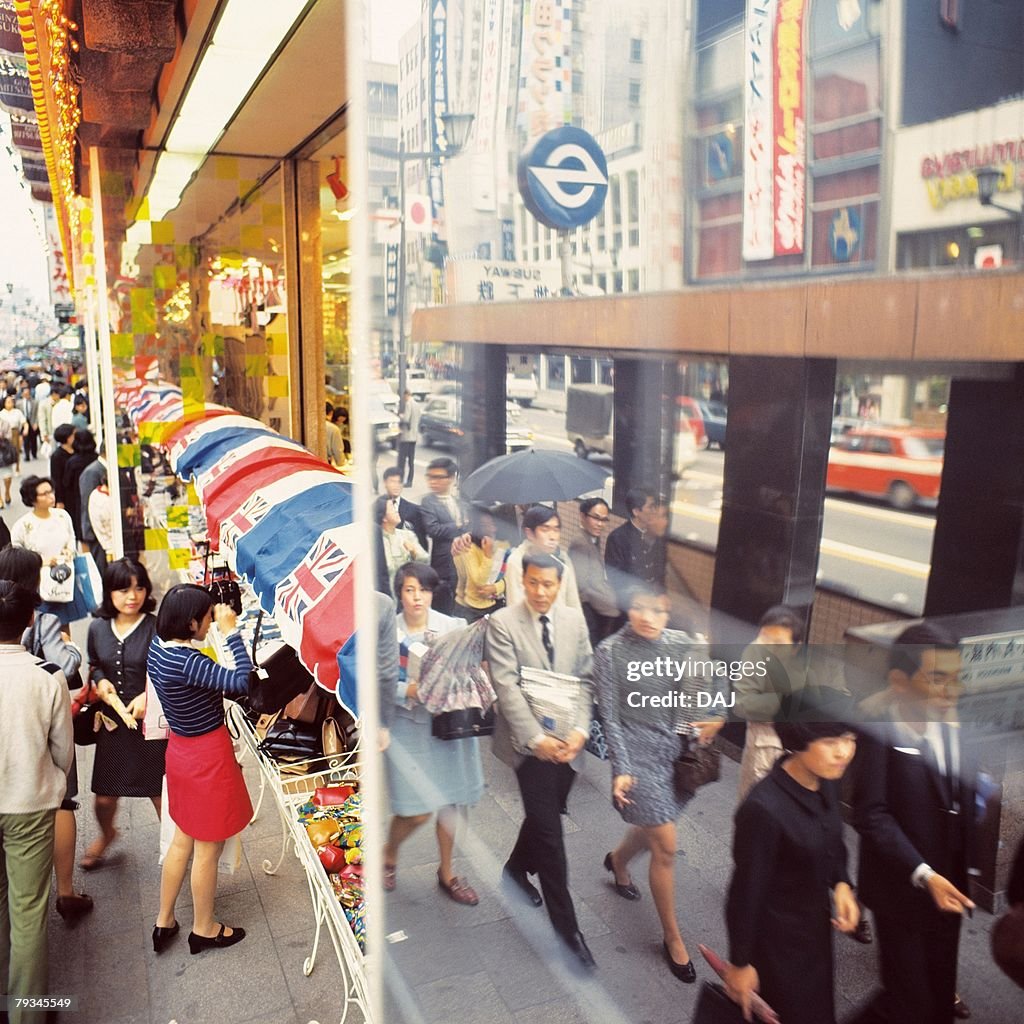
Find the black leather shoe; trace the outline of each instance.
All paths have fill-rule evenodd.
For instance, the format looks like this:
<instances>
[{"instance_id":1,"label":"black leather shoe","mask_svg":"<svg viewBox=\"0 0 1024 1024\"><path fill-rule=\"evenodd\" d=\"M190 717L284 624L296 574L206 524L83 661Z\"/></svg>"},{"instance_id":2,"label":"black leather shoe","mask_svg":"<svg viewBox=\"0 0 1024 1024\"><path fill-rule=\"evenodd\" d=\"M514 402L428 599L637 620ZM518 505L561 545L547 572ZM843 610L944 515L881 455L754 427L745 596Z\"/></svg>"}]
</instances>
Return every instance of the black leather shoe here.
<instances>
[{"instance_id":1,"label":"black leather shoe","mask_svg":"<svg viewBox=\"0 0 1024 1024\"><path fill-rule=\"evenodd\" d=\"M191 931L188 937L190 954L195 955L207 949L227 948L243 940L246 934L243 928L234 928L231 935L224 935L225 925L221 924L217 936L211 937L200 936Z\"/></svg>"},{"instance_id":2,"label":"black leather shoe","mask_svg":"<svg viewBox=\"0 0 1024 1024\"><path fill-rule=\"evenodd\" d=\"M850 937L859 943L867 945L873 943L873 935L870 923L864 911L855 930L850 933Z\"/></svg>"},{"instance_id":3,"label":"black leather shoe","mask_svg":"<svg viewBox=\"0 0 1024 1024\"><path fill-rule=\"evenodd\" d=\"M503 868L503 876L517 886L529 899L535 908L542 906L543 900L539 891L528 879L526 872L506 863Z\"/></svg>"},{"instance_id":4,"label":"black leather shoe","mask_svg":"<svg viewBox=\"0 0 1024 1024\"><path fill-rule=\"evenodd\" d=\"M152 934L153 948L156 953L161 953L170 943L173 938L179 933L180 927L179 923L175 921L173 925L169 927L163 927L155 926Z\"/></svg>"},{"instance_id":5,"label":"black leather shoe","mask_svg":"<svg viewBox=\"0 0 1024 1024\"><path fill-rule=\"evenodd\" d=\"M613 877L613 886L618 895L630 901L637 901L641 899L641 894L637 888L632 882L626 885L619 884L615 878L614 869L612 861L612 853L609 851L604 860L603 865L606 870L612 873Z\"/></svg>"},{"instance_id":6,"label":"black leather shoe","mask_svg":"<svg viewBox=\"0 0 1024 1024\"><path fill-rule=\"evenodd\" d=\"M674 977L683 982L689 984L695 983L697 976L696 972L691 959L684 964L679 964L673 960L667 944L663 942L663 951L666 960Z\"/></svg>"},{"instance_id":7,"label":"black leather shoe","mask_svg":"<svg viewBox=\"0 0 1024 1024\"><path fill-rule=\"evenodd\" d=\"M956 994L953 1007L953 1012L955 1019L962 1020L970 1019L972 1015L970 1008L960 996L959 994Z\"/></svg>"},{"instance_id":8,"label":"black leather shoe","mask_svg":"<svg viewBox=\"0 0 1024 1024\"><path fill-rule=\"evenodd\" d=\"M69 896L56 898L56 909L58 913L69 927L74 927L82 916L92 911L94 905L91 896L76 893Z\"/></svg>"},{"instance_id":9,"label":"black leather shoe","mask_svg":"<svg viewBox=\"0 0 1024 1024\"><path fill-rule=\"evenodd\" d=\"M567 947L583 966L587 969L592 970L597 968L597 964L581 933L577 931L570 937L565 940Z\"/></svg>"}]
</instances>

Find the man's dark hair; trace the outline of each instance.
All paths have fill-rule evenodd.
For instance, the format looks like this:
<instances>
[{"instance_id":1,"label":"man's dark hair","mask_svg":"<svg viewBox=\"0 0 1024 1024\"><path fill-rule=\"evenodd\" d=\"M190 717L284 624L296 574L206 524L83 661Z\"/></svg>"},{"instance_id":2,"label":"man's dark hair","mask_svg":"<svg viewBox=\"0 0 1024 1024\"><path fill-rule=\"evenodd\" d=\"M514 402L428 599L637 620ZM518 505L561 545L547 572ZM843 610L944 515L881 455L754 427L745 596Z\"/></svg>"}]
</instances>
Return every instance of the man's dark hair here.
<instances>
[{"instance_id":1,"label":"man's dark hair","mask_svg":"<svg viewBox=\"0 0 1024 1024\"><path fill-rule=\"evenodd\" d=\"M559 519L559 515L557 509L551 506L539 505L535 505L528 509L523 518L522 525L524 531L528 530L535 531L538 527L547 523L553 519Z\"/></svg>"},{"instance_id":2,"label":"man's dark hair","mask_svg":"<svg viewBox=\"0 0 1024 1024\"><path fill-rule=\"evenodd\" d=\"M428 473L432 470L443 470L449 478L457 475L458 467L454 460L445 456L433 459L426 467Z\"/></svg>"},{"instance_id":3,"label":"man's dark hair","mask_svg":"<svg viewBox=\"0 0 1024 1024\"><path fill-rule=\"evenodd\" d=\"M383 470L382 479L385 481L394 477L401 477L402 475L401 471L396 465Z\"/></svg>"},{"instance_id":4,"label":"man's dark hair","mask_svg":"<svg viewBox=\"0 0 1024 1024\"><path fill-rule=\"evenodd\" d=\"M75 453L87 455L97 453L97 447L95 437L91 431L86 429L76 430L74 437L73 448Z\"/></svg>"},{"instance_id":5,"label":"man's dark hair","mask_svg":"<svg viewBox=\"0 0 1024 1024\"><path fill-rule=\"evenodd\" d=\"M0 580L0 643L20 643L25 630L29 627L34 612L40 603L37 593L9 580Z\"/></svg>"},{"instance_id":6,"label":"man's dark hair","mask_svg":"<svg viewBox=\"0 0 1024 1024\"><path fill-rule=\"evenodd\" d=\"M602 504L607 510L608 504L602 497L593 497L581 501L579 504L579 509L581 516L586 516L591 514L594 508Z\"/></svg>"},{"instance_id":7,"label":"man's dark hair","mask_svg":"<svg viewBox=\"0 0 1024 1024\"><path fill-rule=\"evenodd\" d=\"M57 443L61 445L65 444L68 440L75 432L75 427L68 423L64 423L55 428L54 433L54 438Z\"/></svg>"},{"instance_id":8,"label":"man's dark hair","mask_svg":"<svg viewBox=\"0 0 1024 1024\"><path fill-rule=\"evenodd\" d=\"M423 590L434 593L440 585L440 578L437 572L431 567L421 563L409 562L400 566L396 572L394 582L394 592L401 611L401 590L408 577L417 580Z\"/></svg>"},{"instance_id":9,"label":"man's dark hair","mask_svg":"<svg viewBox=\"0 0 1024 1024\"><path fill-rule=\"evenodd\" d=\"M164 597L158 613L156 630L159 637L164 641L177 640L190 640L193 635L193 622L199 623L214 604L211 594L202 587L194 584L180 584L171 588Z\"/></svg>"},{"instance_id":10,"label":"man's dark hair","mask_svg":"<svg viewBox=\"0 0 1024 1024\"><path fill-rule=\"evenodd\" d=\"M637 509L642 509L648 499L655 499L656 495L654 491L644 488L632 488L627 491L626 498L626 506L631 518Z\"/></svg>"},{"instance_id":11,"label":"man's dark hair","mask_svg":"<svg viewBox=\"0 0 1024 1024\"><path fill-rule=\"evenodd\" d=\"M331 402L327 401L325 404L325 415L330 416L334 410L334 408Z\"/></svg>"},{"instance_id":12,"label":"man's dark hair","mask_svg":"<svg viewBox=\"0 0 1024 1024\"><path fill-rule=\"evenodd\" d=\"M8 545L0 551L0 579L11 581L27 589L37 592L39 584L42 565L42 557L36 552L29 549L14 545Z\"/></svg>"},{"instance_id":13,"label":"man's dark hair","mask_svg":"<svg viewBox=\"0 0 1024 1024\"><path fill-rule=\"evenodd\" d=\"M114 619L119 614L112 601L113 592L126 589L131 586L133 578L148 593L141 609L144 614L156 610L156 601L153 595L153 588L146 568L136 560L127 557L113 561L106 566L103 573L103 597L101 605L94 613L97 618Z\"/></svg>"},{"instance_id":14,"label":"man's dark hair","mask_svg":"<svg viewBox=\"0 0 1024 1024\"><path fill-rule=\"evenodd\" d=\"M888 666L890 670L896 669L903 672L908 676L913 676L921 667L923 652L927 649L950 650L958 650L959 646L955 637L943 628L927 622L922 622L907 627L897 637L889 653Z\"/></svg>"},{"instance_id":15,"label":"man's dark hair","mask_svg":"<svg viewBox=\"0 0 1024 1024\"><path fill-rule=\"evenodd\" d=\"M528 569L532 566L541 570L555 569L559 580L563 579L564 567L564 563L558 559L546 553L538 553L525 555L522 562L523 566L523 573L524 579Z\"/></svg>"},{"instance_id":16,"label":"man's dark hair","mask_svg":"<svg viewBox=\"0 0 1024 1024\"><path fill-rule=\"evenodd\" d=\"M37 495L37 490L40 485L49 483L52 488L52 481L49 477L33 475L25 478L19 487L19 491L23 504L30 508L34 508Z\"/></svg>"},{"instance_id":17,"label":"man's dark hair","mask_svg":"<svg viewBox=\"0 0 1024 1024\"><path fill-rule=\"evenodd\" d=\"M804 619L796 610L789 606L780 604L771 607L764 613L758 623L759 628L767 626L778 626L789 629L792 635L794 643L799 644L804 640Z\"/></svg>"}]
</instances>

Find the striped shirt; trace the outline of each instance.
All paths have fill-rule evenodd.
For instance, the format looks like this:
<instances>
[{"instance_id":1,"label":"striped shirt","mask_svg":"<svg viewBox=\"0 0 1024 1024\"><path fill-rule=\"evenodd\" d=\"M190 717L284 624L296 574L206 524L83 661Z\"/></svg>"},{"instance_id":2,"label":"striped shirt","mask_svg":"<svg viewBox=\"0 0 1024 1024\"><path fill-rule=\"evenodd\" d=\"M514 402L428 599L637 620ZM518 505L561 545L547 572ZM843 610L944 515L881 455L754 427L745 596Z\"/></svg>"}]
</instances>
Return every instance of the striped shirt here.
<instances>
[{"instance_id":1,"label":"striped shirt","mask_svg":"<svg viewBox=\"0 0 1024 1024\"><path fill-rule=\"evenodd\" d=\"M240 634L235 631L227 639L236 667L232 669L219 664L194 648L156 638L150 649L147 666L150 679L160 700L169 727L176 736L195 737L211 732L224 723L223 695L240 695L247 692L252 664Z\"/></svg>"}]
</instances>

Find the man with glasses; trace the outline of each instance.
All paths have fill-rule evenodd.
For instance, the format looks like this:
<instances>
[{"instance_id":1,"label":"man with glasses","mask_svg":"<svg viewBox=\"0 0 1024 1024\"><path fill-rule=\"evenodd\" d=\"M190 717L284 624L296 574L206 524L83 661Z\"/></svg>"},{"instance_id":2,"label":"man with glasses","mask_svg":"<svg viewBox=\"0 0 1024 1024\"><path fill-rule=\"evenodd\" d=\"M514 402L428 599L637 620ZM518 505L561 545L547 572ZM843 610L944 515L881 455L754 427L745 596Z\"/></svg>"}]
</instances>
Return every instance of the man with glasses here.
<instances>
[{"instance_id":1,"label":"man with glasses","mask_svg":"<svg viewBox=\"0 0 1024 1024\"><path fill-rule=\"evenodd\" d=\"M609 582L601 547L601 541L610 520L610 509L602 498L590 498L581 502L579 507L583 532L570 546L569 553L576 575L577 586L592 645L595 645L616 630L621 622L621 618L615 592Z\"/></svg>"},{"instance_id":2,"label":"man with glasses","mask_svg":"<svg viewBox=\"0 0 1024 1024\"><path fill-rule=\"evenodd\" d=\"M462 504L452 493L457 474L457 465L451 458L438 457L427 465L426 475L430 493L424 497L421 506L423 527L431 542L431 566L439 575L441 582L434 594L432 608L447 615L454 615L456 610L454 601L458 578L452 552L452 542L458 542L465 547L472 543L468 529L468 517Z\"/></svg>"},{"instance_id":3,"label":"man with glasses","mask_svg":"<svg viewBox=\"0 0 1024 1024\"><path fill-rule=\"evenodd\" d=\"M961 659L956 639L934 626L923 622L902 631L890 655L888 677L891 700L885 720L867 723L854 766L854 824L861 837L858 885L861 899L874 912L884 993L857 1019L864 1024L882 1020L906 1024L950 1024L954 1017L958 947L962 915L975 907L966 892L974 830L975 774L970 752L962 740L957 714Z\"/></svg>"}]
</instances>

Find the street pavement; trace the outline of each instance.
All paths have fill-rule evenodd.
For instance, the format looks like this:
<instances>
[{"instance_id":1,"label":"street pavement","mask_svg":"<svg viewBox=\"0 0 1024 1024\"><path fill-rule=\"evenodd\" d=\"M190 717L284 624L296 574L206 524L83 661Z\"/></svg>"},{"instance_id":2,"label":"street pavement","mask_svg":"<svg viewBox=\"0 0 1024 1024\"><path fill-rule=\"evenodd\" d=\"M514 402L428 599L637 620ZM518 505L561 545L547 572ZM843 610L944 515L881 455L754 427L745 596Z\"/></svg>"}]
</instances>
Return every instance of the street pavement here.
<instances>
[{"instance_id":1,"label":"street pavement","mask_svg":"<svg viewBox=\"0 0 1024 1024\"><path fill-rule=\"evenodd\" d=\"M522 816L514 775L492 757L484 740L488 786L482 801L472 810L457 848L456 873L467 878L481 897L478 907L457 906L437 888L437 854L433 828L425 825L401 848L396 892L385 896L387 942L385 1023L396 1024L685 1024L692 1019L700 985L684 985L671 976L662 957L660 932L642 858L633 864L633 878L643 894L640 902L627 902L615 893L601 862L626 827L610 805L608 765L585 753L583 774L575 784L564 823L572 893L583 933L599 965L590 978L561 956L544 909L535 909L500 883L501 867L513 845ZM731 869L730 847L738 768L732 760L723 757L723 780L702 790L679 822L676 873L678 918L700 979L712 979L712 971L698 958L697 943L728 953L722 910ZM1021 1020L1021 993L991 962L988 937L995 918L980 910L964 924L960 961L960 990L978 1024L1014 1024ZM837 1019L844 1021L872 994L876 981L876 948L835 936ZM856 834L846 829L851 865L855 865Z\"/></svg>"}]
</instances>

